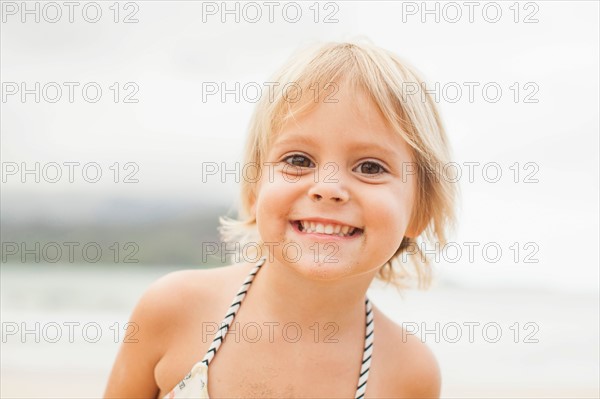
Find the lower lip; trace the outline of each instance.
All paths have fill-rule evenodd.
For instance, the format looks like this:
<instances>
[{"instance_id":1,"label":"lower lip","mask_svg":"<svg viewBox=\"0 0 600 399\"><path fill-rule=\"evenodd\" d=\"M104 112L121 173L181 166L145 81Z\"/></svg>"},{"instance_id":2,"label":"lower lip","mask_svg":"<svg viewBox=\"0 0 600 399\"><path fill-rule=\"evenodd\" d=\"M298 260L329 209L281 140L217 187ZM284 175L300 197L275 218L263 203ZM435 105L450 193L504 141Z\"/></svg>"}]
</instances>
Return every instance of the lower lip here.
<instances>
[{"instance_id":1,"label":"lower lip","mask_svg":"<svg viewBox=\"0 0 600 399\"><path fill-rule=\"evenodd\" d=\"M357 233L351 236L344 236L332 235L321 233L309 233L300 230L297 224L293 222L289 222L294 230L298 233L315 239L319 239L329 241L346 241L356 239L362 236L363 232Z\"/></svg>"}]
</instances>

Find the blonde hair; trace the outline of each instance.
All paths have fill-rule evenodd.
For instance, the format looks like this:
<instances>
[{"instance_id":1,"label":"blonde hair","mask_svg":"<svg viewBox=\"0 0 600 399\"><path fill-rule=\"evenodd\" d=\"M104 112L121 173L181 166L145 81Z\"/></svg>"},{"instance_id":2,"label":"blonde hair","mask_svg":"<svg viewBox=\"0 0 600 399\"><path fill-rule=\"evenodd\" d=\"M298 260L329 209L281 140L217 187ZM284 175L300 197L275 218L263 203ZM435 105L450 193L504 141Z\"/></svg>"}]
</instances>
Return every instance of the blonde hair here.
<instances>
[{"instance_id":1,"label":"blonde hair","mask_svg":"<svg viewBox=\"0 0 600 399\"><path fill-rule=\"evenodd\" d=\"M222 218L220 230L223 241L244 244L249 242L262 243L256 229L256 220L250 211L255 199L257 181L271 141L289 118L293 118L295 113L308 112L320 102L321 98L332 93L326 85L334 85L343 79L353 85L352 89L363 90L374 101L389 124L410 145L416 165L417 188L408 230L419 232L418 237L405 237L395 254L380 268L377 277L400 288L405 287L415 276L404 266L413 263L419 288L427 288L431 282L431 264L419 247L425 243L439 242L441 246L446 244L446 229L454 227L456 219L454 208L459 189L453 179L441 175L440 165L445 165L450 161L449 144L436 107L427 91L414 96L407 92L408 83L422 89L423 82L418 75L393 53L366 42L331 42L306 48L294 55L270 81L273 88L271 95L263 95L257 104L249 125L249 134L244 153L244 164L256 166L247 170L255 173L242 179L238 219ZM318 89L315 96L302 95L310 100L291 102L289 96L290 81L299 93L314 93L314 83Z\"/></svg>"}]
</instances>

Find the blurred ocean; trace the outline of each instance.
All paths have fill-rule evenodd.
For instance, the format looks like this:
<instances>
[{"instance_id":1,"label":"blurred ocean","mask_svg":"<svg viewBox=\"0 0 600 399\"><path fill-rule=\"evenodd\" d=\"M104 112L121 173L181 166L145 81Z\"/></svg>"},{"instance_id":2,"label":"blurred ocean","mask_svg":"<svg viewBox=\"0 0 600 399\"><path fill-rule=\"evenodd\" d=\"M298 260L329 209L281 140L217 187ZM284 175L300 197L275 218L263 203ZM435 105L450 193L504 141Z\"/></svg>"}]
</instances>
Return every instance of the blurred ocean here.
<instances>
[{"instance_id":1,"label":"blurred ocean","mask_svg":"<svg viewBox=\"0 0 600 399\"><path fill-rule=\"evenodd\" d=\"M382 311L426 342L437 356L443 375L443 398L516 397L599 397L598 293L561 292L549 287L525 288L501 283L476 285L472 282L462 284L442 271L433 288L428 291L408 291L403 299L394 290L376 282L368 295ZM175 268L138 266L116 267L65 265L40 266L3 264L1 268L1 312L2 318L1 397L94 398L101 396L132 308L149 283Z\"/></svg>"}]
</instances>

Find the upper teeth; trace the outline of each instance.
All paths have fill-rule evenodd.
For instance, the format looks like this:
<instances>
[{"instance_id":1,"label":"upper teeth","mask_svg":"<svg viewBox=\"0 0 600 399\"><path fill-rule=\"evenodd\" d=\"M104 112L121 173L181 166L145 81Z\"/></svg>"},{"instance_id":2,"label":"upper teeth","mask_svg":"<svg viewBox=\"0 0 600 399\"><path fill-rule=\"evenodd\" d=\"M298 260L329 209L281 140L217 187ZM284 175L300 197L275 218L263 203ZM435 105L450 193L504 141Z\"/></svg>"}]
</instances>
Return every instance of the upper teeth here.
<instances>
[{"instance_id":1,"label":"upper teeth","mask_svg":"<svg viewBox=\"0 0 600 399\"><path fill-rule=\"evenodd\" d=\"M353 233L356 229L355 227L333 224L324 224L316 222L308 221L303 221L299 221L302 226L302 230L308 233L319 233L324 234L341 236L341 237L349 235Z\"/></svg>"}]
</instances>

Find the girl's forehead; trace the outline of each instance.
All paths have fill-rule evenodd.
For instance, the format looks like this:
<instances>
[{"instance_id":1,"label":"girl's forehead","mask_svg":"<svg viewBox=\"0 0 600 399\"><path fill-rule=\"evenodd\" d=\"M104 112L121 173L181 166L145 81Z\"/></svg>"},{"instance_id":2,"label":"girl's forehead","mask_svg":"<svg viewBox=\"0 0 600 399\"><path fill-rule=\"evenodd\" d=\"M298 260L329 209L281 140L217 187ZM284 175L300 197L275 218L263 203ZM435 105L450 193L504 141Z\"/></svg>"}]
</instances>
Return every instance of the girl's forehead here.
<instances>
[{"instance_id":1,"label":"girl's forehead","mask_svg":"<svg viewBox=\"0 0 600 399\"><path fill-rule=\"evenodd\" d=\"M292 107L277 121L278 128L273 130L270 138L272 142L279 140L289 132L317 131L324 134L329 131L341 129L354 134L369 135L370 132L389 132L394 130L378 105L369 94L362 90L351 89L348 85L341 85L335 96L324 101Z\"/></svg>"},{"instance_id":2,"label":"girl's forehead","mask_svg":"<svg viewBox=\"0 0 600 399\"><path fill-rule=\"evenodd\" d=\"M351 117L361 117L370 116L375 114L382 122L386 122L385 118L373 96L368 90L355 83L351 83L347 80L340 82L312 83L308 88L300 89L301 96L291 101L284 98L278 112L275 114L276 124L282 128L287 124L297 122L302 119L317 114L335 115L344 113ZM329 88L327 90L319 89L319 86L324 86Z\"/></svg>"}]
</instances>

